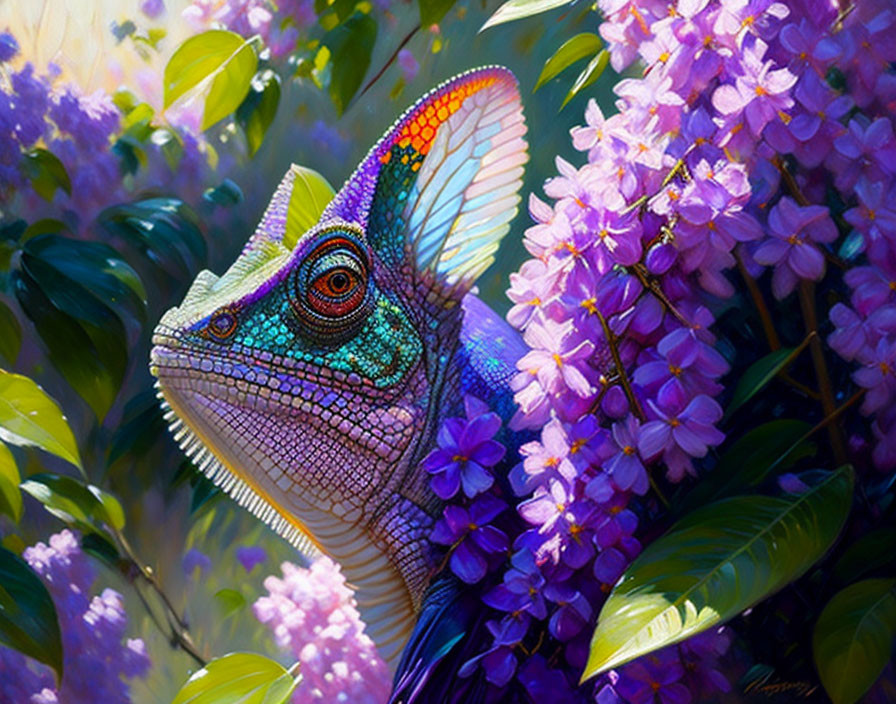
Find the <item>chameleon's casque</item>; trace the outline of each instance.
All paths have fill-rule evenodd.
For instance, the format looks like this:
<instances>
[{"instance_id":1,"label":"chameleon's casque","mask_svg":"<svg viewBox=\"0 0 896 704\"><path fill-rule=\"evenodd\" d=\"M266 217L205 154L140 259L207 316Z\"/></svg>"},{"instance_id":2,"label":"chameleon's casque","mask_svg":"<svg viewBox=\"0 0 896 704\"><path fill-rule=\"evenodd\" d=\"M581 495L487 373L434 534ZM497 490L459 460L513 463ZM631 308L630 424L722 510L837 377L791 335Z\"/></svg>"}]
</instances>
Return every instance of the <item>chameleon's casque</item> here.
<instances>
[{"instance_id":1,"label":"chameleon's casque","mask_svg":"<svg viewBox=\"0 0 896 704\"><path fill-rule=\"evenodd\" d=\"M200 273L181 305L168 311L155 331L152 364L176 437L200 468L236 499L304 551L323 550L342 564L373 639L393 667L408 637L434 569L428 537L440 507L419 464L432 445L441 420L458 405L463 388L483 378L495 389L515 370L493 354L509 331L489 310L466 293L489 264L518 207L526 151L525 128L516 81L505 68L489 67L463 74L435 89L407 111L373 148L309 232L289 234L290 250L283 243L295 172L288 172L240 257L220 278L207 271ZM465 310L476 309L475 324L463 321Z\"/></svg>"}]
</instances>

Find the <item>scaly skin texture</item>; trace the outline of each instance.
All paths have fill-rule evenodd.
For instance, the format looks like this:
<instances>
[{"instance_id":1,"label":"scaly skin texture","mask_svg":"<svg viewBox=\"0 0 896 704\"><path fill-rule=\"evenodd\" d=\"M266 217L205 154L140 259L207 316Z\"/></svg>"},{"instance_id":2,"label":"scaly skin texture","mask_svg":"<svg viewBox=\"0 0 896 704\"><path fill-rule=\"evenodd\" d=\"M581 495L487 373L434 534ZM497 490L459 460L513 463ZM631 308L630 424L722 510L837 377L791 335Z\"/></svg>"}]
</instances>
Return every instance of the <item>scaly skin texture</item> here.
<instances>
[{"instance_id":1,"label":"scaly skin texture","mask_svg":"<svg viewBox=\"0 0 896 704\"><path fill-rule=\"evenodd\" d=\"M484 393L505 387L520 348L511 331L483 305L464 296L487 265L516 210L525 151L524 128L515 79L503 68L486 68L455 78L418 102L374 148L310 230L299 235L292 251L282 245L295 172L288 173L240 257L221 278L202 271L181 305L168 311L155 331L151 368L173 416L175 435L201 468L236 499L300 547L321 550L341 562L373 639L393 667L410 632L436 565L428 536L441 508L420 465L444 416L457 410L463 387ZM476 311L464 323L464 309Z\"/></svg>"}]
</instances>

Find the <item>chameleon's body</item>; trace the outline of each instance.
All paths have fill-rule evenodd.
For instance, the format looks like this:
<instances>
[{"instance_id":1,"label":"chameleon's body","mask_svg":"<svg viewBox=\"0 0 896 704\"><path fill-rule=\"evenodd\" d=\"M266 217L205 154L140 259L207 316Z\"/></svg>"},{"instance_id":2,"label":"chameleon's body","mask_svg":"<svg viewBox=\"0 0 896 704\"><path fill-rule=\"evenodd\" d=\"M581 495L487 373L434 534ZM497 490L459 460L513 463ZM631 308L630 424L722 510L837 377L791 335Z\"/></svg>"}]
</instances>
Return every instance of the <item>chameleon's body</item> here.
<instances>
[{"instance_id":1,"label":"chameleon's body","mask_svg":"<svg viewBox=\"0 0 896 704\"><path fill-rule=\"evenodd\" d=\"M204 471L281 534L306 550L320 549L341 563L380 653L394 668L423 606L424 595L437 567L428 537L441 508L420 466L445 416L458 410L465 389L510 411L507 382L523 349L513 331L467 291L490 262L517 209L526 154L525 127L515 80L506 70L492 67L461 75L430 93L406 113L367 156L312 229L298 234L294 249L282 244L295 172L287 174L257 230L239 258L221 278L201 272L182 304L166 313L156 331L151 366L172 416L175 435Z\"/></svg>"}]
</instances>

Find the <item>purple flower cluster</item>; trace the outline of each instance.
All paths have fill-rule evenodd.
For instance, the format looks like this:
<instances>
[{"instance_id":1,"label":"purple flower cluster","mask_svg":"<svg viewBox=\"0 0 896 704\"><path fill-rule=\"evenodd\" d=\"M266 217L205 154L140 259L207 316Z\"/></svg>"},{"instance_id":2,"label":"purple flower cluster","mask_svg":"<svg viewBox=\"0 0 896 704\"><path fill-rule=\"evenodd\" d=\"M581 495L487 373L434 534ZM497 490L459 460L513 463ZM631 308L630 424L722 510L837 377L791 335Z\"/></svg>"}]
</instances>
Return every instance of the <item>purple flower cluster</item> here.
<instances>
[{"instance_id":1,"label":"purple flower cluster","mask_svg":"<svg viewBox=\"0 0 896 704\"><path fill-rule=\"evenodd\" d=\"M195 31L202 31L212 26L219 27L241 34L245 37L260 36L275 58L284 56L295 50L301 31L312 26L317 18L313 0L279 0L275 3L268 0L228 0L224 3L217 0L194 0L181 14Z\"/></svg>"},{"instance_id":2,"label":"purple flower cluster","mask_svg":"<svg viewBox=\"0 0 896 704\"><path fill-rule=\"evenodd\" d=\"M205 185L208 168L201 140L192 134L183 114L170 116L181 134L173 137L179 144L182 154L173 167L161 146L150 139L137 147L145 158L146 168L139 171L133 183L123 180L120 160L112 148L122 129L122 116L109 94L99 91L86 95L75 84L59 85L57 67L50 63L44 75L28 62L16 71L9 65L0 84L0 199L11 211L29 221L50 217L61 219L76 233L84 234L98 212L104 208L127 199L129 190L162 184L188 198L198 199ZM62 162L70 181L71 195L57 188L50 206L31 188L23 162L23 152L37 147L45 147ZM8 62L18 55L18 44L12 35L4 33L0 35L0 62ZM151 79L159 83L158 75Z\"/></svg>"},{"instance_id":3,"label":"purple flower cluster","mask_svg":"<svg viewBox=\"0 0 896 704\"><path fill-rule=\"evenodd\" d=\"M531 195L528 209L534 222L523 242L532 257L511 278L509 322L522 331L529 348L512 383L518 408L510 427L539 429L540 439L524 445L510 479L526 529L519 535L485 533L467 506L447 508L439 542L465 548L451 567L467 581L477 581L493 567L507 540L513 558L503 565L502 583L486 591L484 600L499 616L489 623L493 645L461 670L464 676L481 664L488 680L499 687L515 676L536 688L555 675L524 646L533 621L546 621L550 638L574 672L582 668L597 606L641 547L636 537L638 518L628 503L650 489L650 472L662 469L671 483L696 474L694 462L724 440L718 396L729 364L716 349L707 295L726 298L735 293L728 271L738 263L753 277L770 267L773 295L782 300L805 282L821 281L839 233L823 196L830 183L853 208L844 215L869 262L846 273L853 306L836 305L830 314L837 328L829 343L845 357L860 362L853 380L867 391L862 411L874 417L875 459L882 467L896 465L896 209L896 141L892 124L896 79L890 65L896 58L896 12L888 1L872 0L841 18L836 2L746 0L598 0L606 21L599 28L618 72L638 59L646 65L641 78L626 78L616 85L618 113L608 116L591 100L582 126L572 130L573 145L588 156L582 167L557 158L558 176L544 184L550 203ZM687 702L729 686L714 664L727 646L727 636L717 634L706 647L696 640L633 662L603 680L598 701ZM429 458L435 491L445 498L458 496L456 477L446 492L440 475L461 472L444 454ZM457 457L469 457L473 447L460 448L459 433L481 422L485 409L470 413L446 423ZM487 492L473 501L488 523L500 513ZM490 489L489 471L476 469L476 492ZM781 155L792 155L799 170L787 170ZM847 90L836 87L840 72Z\"/></svg>"},{"instance_id":4,"label":"purple flower cluster","mask_svg":"<svg viewBox=\"0 0 896 704\"><path fill-rule=\"evenodd\" d=\"M301 662L302 681L293 695L293 702L357 702L361 704L380 704L387 700L391 687L388 669L377 653L374 644L364 632L364 626L356 607L352 590L347 586L338 566L330 558L320 557L307 569L285 562L282 566L283 578L270 576L263 582L269 594L258 599L253 607L256 618L270 627L279 646L288 651Z\"/></svg>"},{"instance_id":5,"label":"purple flower cluster","mask_svg":"<svg viewBox=\"0 0 896 704\"><path fill-rule=\"evenodd\" d=\"M111 589L104 589L100 595L89 596L96 576L80 546L77 536L68 529L50 537L48 544L40 542L24 551L24 558L45 583L53 599L60 622L64 657L64 677L58 689L48 668L28 660L15 651L0 647L0 700L36 704L85 704L98 701L125 704L131 701L125 680L146 675L151 665L142 640L126 638L128 620L121 595Z\"/></svg>"}]
</instances>

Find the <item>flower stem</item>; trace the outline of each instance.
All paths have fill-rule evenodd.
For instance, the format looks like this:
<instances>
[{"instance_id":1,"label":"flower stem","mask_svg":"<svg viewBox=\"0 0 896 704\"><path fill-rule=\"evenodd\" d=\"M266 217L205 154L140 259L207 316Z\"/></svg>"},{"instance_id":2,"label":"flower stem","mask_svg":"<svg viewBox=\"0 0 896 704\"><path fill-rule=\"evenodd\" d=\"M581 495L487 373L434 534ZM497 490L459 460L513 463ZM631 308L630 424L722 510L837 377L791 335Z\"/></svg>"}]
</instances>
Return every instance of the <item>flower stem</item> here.
<instances>
[{"instance_id":1,"label":"flower stem","mask_svg":"<svg viewBox=\"0 0 896 704\"><path fill-rule=\"evenodd\" d=\"M735 257L738 269L745 283L759 315L760 319L767 342L771 351L775 351L781 347L781 342L773 322L769 309L766 304L762 293L756 281L748 272L739 254L735 253Z\"/></svg>"},{"instance_id":2,"label":"flower stem","mask_svg":"<svg viewBox=\"0 0 896 704\"><path fill-rule=\"evenodd\" d=\"M805 325L808 333L815 333L809 341L809 345L821 398L821 404L825 417L833 416L836 412L835 399L820 338L817 334L818 326L814 292L816 287L813 282L804 280L799 283L799 299ZM827 427L830 443L836 459L840 464L846 463L847 459L842 433L839 425L830 422Z\"/></svg>"},{"instance_id":3,"label":"flower stem","mask_svg":"<svg viewBox=\"0 0 896 704\"><path fill-rule=\"evenodd\" d=\"M360 99L382 76L392 63L396 60L399 53L421 28L421 24L416 24L402 40L396 48L393 53L381 68L364 86L358 93L354 100Z\"/></svg>"},{"instance_id":4,"label":"flower stem","mask_svg":"<svg viewBox=\"0 0 896 704\"><path fill-rule=\"evenodd\" d=\"M632 411L641 422L646 421L646 416L639 402L634 393L620 355L616 341L616 337L610 328L606 319L600 311L595 308L595 312L600 322L615 365L619 381L629 402Z\"/></svg>"},{"instance_id":5,"label":"flower stem","mask_svg":"<svg viewBox=\"0 0 896 704\"><path fill-rule=\"evenodd\" d=\"M200 654L193 641L186 623L179 615L173 604L156 577L155 572L136 555L126 538L120 530L113 530L114 534L127 558L137 570L137 574L156 594L164 606L166 618L170 629L169 638L172 644L178 646L194 659L201 666L206 666L206 659ZM160 630L164 630L160 622L145 596L135 583L134 587L147 611Z\"/></svg>"}]
</instances>

